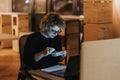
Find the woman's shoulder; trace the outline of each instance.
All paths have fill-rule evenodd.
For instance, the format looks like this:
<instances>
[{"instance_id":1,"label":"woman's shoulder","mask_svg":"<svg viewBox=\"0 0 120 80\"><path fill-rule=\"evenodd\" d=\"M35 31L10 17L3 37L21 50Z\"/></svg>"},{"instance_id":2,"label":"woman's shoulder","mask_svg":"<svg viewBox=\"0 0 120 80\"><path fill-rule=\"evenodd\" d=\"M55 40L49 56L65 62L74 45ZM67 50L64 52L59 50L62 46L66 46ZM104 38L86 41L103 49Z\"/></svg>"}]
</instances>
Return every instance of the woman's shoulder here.
<instances>
[{"instance_id":1,"label":"woman's shoulder","mask_svg":"<svg viewBox=\"0 0 120 80\"><path fill-rule=\"evenodd\" d=\"M29 35L31 36L38 36L39 35L40 37L41 33L39 32L33 32L33 33Z\"/></svg>"},{"instance_id":2,"label":"woman's shoulder","mask_svg":"<svg viewBox=\"0 0 120 80\"><path fill-rule=\"evenodd\" d=\"M33 39L34 38L38 38L42 35L41 34L40 32L34 32L30 34L29 37L29 38Z\"/></svg>"}]
</instances>

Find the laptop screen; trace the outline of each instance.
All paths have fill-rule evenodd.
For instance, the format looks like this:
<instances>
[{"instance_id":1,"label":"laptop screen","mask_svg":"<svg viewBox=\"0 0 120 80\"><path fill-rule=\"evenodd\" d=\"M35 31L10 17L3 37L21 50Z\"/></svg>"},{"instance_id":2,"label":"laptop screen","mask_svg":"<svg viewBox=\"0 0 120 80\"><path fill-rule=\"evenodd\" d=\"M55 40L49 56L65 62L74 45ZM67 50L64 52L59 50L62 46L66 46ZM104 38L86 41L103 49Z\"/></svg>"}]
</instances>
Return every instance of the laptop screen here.
<instances>
[{"instance_id":1,"label":"laptop screen","mask_svg":"<svg viewBox=\"0 0 120 80\"><path fill-rule=\"evenodd\" d=\"M75 76L80 77L78 76L79 74L80 69L79 71L80 65L80 61L79 63L80 59L80 55L75 55L77 56L70 56L69 59L66 70L65 71L65 75L66 77L69 76L67 77L71 76Z\"/></svg>"},{"instance_id":2,"label":"laptop screen","mask_svg":"<svg viewBox=\"0 0 120 80\"><path fill-rule=\"evenodd\" d=\"M67 66L66 67L66 68L56 71L53 71L52 74L62 77L67 77L77 75L79 75L79 70L80 72L79 67L79 62L80 64L79 60L80 62L80 56L78 55L74 56L70 56L68 62Z\"/></svg>"}]
</instances>

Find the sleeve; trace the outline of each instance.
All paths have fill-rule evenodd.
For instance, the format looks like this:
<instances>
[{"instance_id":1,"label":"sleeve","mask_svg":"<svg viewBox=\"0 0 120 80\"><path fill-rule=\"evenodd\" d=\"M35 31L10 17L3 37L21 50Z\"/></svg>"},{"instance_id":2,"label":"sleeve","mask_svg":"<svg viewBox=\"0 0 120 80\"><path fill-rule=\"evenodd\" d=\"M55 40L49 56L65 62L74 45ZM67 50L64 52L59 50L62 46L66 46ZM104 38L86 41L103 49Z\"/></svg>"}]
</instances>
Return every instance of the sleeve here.
<instances>
[{"instance_id":1,"label":"sleeve","mask_svg":"<svg viewBox=\"0 0 120 80\"><path fill-rule=\"evenodd\" d=\"M35 38L30 35L27 40L24 48L23 55L23 59L24 63L33 68L36 68L37 67L36 64L34 57L35 49L36 44L36 40L34 39Z\"/></svg>"}]
</instances>

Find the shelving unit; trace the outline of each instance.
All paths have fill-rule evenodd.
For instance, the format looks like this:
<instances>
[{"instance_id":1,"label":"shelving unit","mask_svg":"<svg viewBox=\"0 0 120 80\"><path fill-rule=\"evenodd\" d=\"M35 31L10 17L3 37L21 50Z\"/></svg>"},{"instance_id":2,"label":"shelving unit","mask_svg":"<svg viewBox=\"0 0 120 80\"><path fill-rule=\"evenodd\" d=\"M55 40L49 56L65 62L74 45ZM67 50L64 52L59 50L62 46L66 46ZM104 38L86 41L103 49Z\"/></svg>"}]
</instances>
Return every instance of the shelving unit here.
<instances>
[{"instance_id":1,"label":"shelving unit","mask_svg":"<svg viewBox=\"0 0 120 80\"><path fill-rule=\"evenodd\" d=\"M12 16L11 20L12 18L12 35L17 36L19 36L20 32L29 32L30 31L29 26L29 17L27 13L13 13Z\"/></svg>"},{"instance_id":2,"label":"shelving unit","mask_svg":"<svg viewBox=\"0 0 120 80\"><path fill-rule=\"evenodd\" d=\"M79 54L79 50L80 46L78 45L80 45L79 36L80 30L79 32L80 28L79 30L80 25L80 21L75 19L76 20L72 19L68 19L70 20L66 20L66 25L65 38L66 39L65 42L66 46L65 44L66 50L68 50L70 56L78 55Z\"/></svg>"},{"instance_id":3,"label":"shelving unit","mask_svg":"<svg viewBox=\"0 0 120 80\"><path fill-rule=\"evenodd\" d=\"M21 33L25 33L30 31L29 22L29 15L26 13L0 13L0 33L3 34L1 33L5 34L3 33L8 34L9 34L13 36L19 37ZM0 48L4 48L11 47L14 48L12 49L18 51L18 40L2 40L4 41L0 41Z\"/></svg>"},{"instance_id":4,"label":"shelving unit","mask_svg":"<svg viewBox=\"0 0 120 80\"><path fill-rule=\"evenodd\" d=\"M1 13L0 16L0 33L11 34L12 36L12 31L11 18L11 14ZM0 48L11 47L12 45L12 40L2 40L4 41L0 41Z\"/></svg>"},{"instance_id":5,"label":"shelving unit","mask_svg":"<svg viewBox=\"0 0 120 80\"><path fill-rule=\"evenodd\" d=\"M29 23L29 15L26 13L13 13L12 16L11 21L12 19L12 35L19 37L23 34L21 33L26 33L30 32ZM13 40L13 44L12 42L13 46L14 47L12 47L14 51L18 51L17 52L19 51L18 40Z\"/></svg>"}]
</instances>

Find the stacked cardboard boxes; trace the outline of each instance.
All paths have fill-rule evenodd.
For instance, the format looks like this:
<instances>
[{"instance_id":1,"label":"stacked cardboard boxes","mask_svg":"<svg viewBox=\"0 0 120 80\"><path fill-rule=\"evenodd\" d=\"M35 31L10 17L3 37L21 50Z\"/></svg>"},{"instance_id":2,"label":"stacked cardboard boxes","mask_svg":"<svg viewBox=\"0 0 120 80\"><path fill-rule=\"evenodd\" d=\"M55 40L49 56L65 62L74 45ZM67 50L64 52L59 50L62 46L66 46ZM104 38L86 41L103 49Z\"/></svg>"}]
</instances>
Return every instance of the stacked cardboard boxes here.
<instances>
[{"instance_id":1,"label":"stacked cardboard boxes","mask_svg":"<svg viewBox=\"0 0 120 80\"><path fill-rule=\"evenodd\" d=\"M96 40L103 39L107 39L112 38L112 32L111 28L112 24L112 0L84 0L84 18L85 16L84 20L85 24L86 24L84 28L85 32L85 35L84 40L87 41Z\"/></svg>"}]
</instances>

